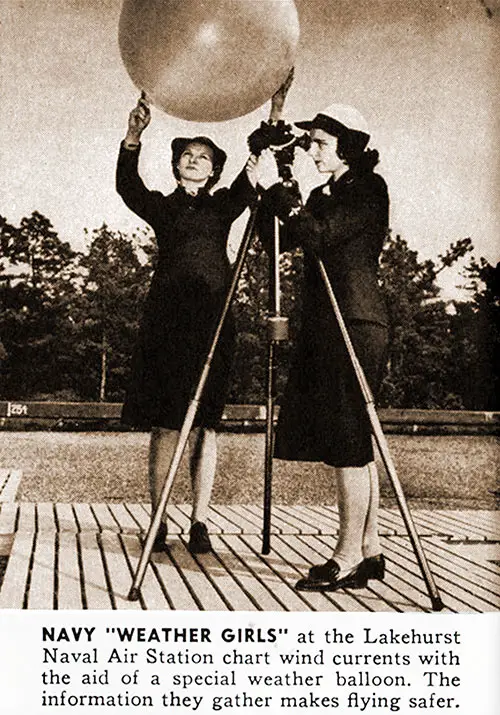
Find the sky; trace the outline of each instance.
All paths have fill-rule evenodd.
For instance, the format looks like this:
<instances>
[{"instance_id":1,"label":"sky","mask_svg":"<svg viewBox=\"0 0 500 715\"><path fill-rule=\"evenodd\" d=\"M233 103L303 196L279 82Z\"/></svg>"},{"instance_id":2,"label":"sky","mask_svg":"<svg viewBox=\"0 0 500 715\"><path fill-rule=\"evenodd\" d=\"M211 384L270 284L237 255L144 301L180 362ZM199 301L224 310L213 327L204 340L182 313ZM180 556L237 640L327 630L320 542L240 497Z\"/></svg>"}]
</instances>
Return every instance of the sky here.
<instances>
[{"instance_id":1,"label":"sky","mask_svg":"<svg viewBox=\"0 0 500 715\"><path fill-rule=\"evenodd\" d=\"M451 242L470 235L477 257L483 256L491 263L498 262L500 249L500 179L498 58L500 46L500 0L296 0L301 32L295 62L295 77L283 115L288 121L309 118L334 102L353 105L364 115L371 129L371 146L379 150L381 159L378 169L390 186L392 231L401 234L422 258L438 258ZM0 13L0 85L4 108L0 116L0 214L15 224L36 209L48 217L63 240L82 250L85 245L85 228L91 231L105 222L112 228L128 232L145 225L126 208L114 191L114 174L118 146L125 133L128 113L139 96L122 62L118 45L118 25L122 4L120 0L3 0ZM270 111L268 103L246 116L229 121L201 124L177 119L153 107L152 121L143 138L141 172L148 185L168 193L174 188L170 167L169 143L174 136L208 134L230 154L220 185L227 185L243 165L247 154L246 137ZM307 157L300 156L297 169L306 192L323 181ZM454 272L442 281L443 297L460 297L455 288L461 281ZM220 0L183 0L197 3L202 15ZM232 240L233 251L243 228L242 220L236 224ZM252 51L259 62L257 37Z\"/></svg>"}]
</instances>

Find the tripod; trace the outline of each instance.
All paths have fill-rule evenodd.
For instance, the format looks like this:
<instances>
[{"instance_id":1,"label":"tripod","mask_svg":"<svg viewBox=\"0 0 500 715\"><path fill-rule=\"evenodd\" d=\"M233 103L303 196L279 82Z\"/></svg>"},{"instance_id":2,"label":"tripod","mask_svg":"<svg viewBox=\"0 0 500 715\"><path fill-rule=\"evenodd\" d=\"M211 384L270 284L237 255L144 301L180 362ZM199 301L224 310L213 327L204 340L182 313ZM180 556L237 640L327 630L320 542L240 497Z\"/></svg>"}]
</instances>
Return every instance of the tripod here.
<instances>
[{"instance_id":1,"label":"tripod","mask_svg":"<svg viewBox=\"0 0 500 715\"><path fill-rule=\"evenodd\" d=\"M128 597L131 601L138 600L141 586L164 511L166 507L175 476L179 468L198 409L225 320L230 309L250 245L253 238L260 201L258 196L249 213L250 214L238 252L231 282L196 389L187 409L156 511L153 515L139 562ZM443 606L410 512L375 409L373 397L362 368L356 355L323 262L318 259L318 268L352 363L363 397L374 437L396 496L398 504L429 594L433 611L440 611ZM272 472L274 444L274 417L276 393L275 364L275 349L278 344L288 339L288 320L281 315L279 260L279 220L274 218L274 240L270 250L270 314L268 320L268 333L266 427L264 498L262 554L270 554Z\"/></svg>"}]
</instances>

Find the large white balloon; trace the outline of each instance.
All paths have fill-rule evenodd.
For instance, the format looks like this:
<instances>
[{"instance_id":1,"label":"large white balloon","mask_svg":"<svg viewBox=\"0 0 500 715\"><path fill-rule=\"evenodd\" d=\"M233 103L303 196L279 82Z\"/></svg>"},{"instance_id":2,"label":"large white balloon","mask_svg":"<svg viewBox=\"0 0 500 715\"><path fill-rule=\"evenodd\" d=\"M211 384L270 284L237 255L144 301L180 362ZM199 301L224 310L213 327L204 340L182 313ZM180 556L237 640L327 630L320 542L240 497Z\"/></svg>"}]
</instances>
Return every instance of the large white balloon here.
<instances>
[{"instance_id":1,"label":"large white balloon","mask_svg":"<svg viewBox=\"0 0 500 715\"><path fill-rule=\"evenodd\" d=\"M299 20L294 0L124 0L119 25L119 47L124 64L134 84L146 93L149 100L156 106L171 115L193 121L222 121L245 115L265 103L285 80L294 62L299 36Z\"/></svg>"}]
</instances>

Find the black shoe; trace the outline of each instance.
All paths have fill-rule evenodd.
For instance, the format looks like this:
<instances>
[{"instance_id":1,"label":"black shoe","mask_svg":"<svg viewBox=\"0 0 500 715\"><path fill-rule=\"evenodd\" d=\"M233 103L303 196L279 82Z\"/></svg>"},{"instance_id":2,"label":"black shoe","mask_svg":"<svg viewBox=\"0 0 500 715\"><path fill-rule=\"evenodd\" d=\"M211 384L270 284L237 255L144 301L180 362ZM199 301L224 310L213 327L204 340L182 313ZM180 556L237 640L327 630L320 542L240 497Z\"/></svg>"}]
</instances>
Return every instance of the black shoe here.
<instances>
[{"instance_id":1,"label":"black shoe","mask_svg":"<svg viewBox=\"0 0 500 715\"><path fill-rule=\"evenodd\" d=\"M167 549L166 539L168 534L167 527L167 523L161 522L153 544L152 551L156 553L160 553L166 551Z\"/></svg>"},{"instance_id":2,"label":"black shoe","mask_svg":"<svg viewBox=\"0 0 500 715\"><path fill-rule=\"evenodd\" d=\"M318 567L314 567L313 577L309 576L299 580L296 584L295 589L302 591L308 591L329 592L338 590L342 588L349 588L356 589L366 587L368 579L365 574L364 566L362 561L347 574L341 578L337 577L340 570L339 566L334 560L330 560L322 566ZM317 578L320 574L324 578ZM322 573L318 569L323 569Z\"/></svg>"},{"instance_id":3,"label":"black shoe","mask_svg":"<svg viewBox=\"0 0 500 715\"><path fill-rule=\"evenodd\" d=\"M367 579L374 579L382 581L385 575L385 558L383 554L379 554L379 555L371 557L365 558L363 562L363 566L365 573Z\"/></svg>"},{"instance_id":4,"label":"black shoe","mask_svg":"<svg viewBox=\"0 0 500 715\"><path fill-rule=\"evenodd\" d=\"M332 581L337 575L340 570L340 567L334 559L329 559L324 564L312 566L309 570L308 575L309 580L324 581Z\"/></svg>"},{"instance_id":5,"label":"black shoe","mask_svg":"<svg viewBox=\"0 0 500 715\"><path fill-rule=\"evenodd\" d=\"M188 547L189 551L194 554L203 554L212 551L212 547L206 526L203 522L196 522L191 526L190 533L190 537Z\"/></svg>"}]
</instances>

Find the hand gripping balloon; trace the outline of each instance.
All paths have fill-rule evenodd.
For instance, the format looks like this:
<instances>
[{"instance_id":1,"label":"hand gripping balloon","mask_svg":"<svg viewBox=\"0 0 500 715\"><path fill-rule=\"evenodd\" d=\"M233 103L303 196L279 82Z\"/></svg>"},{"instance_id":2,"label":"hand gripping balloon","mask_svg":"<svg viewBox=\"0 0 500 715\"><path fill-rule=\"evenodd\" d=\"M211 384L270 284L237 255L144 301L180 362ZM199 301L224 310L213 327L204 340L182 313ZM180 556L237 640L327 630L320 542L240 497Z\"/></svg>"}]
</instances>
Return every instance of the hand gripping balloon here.
<instances>
[{"instance_id":1,"label":"hand gripping balloon","mask_svg":"<svg viewBox=\"0 0 500 715\"><path fill-rule=\"evenodd\" d=\"M140 0L124 0L119 25L119 47L124 64L133 82L155 106L173 116L192 121L224 121L247 114L265 103L285 80L294 62L299 36L299 22L294 0Z\"/></svg>"}]
</instances>

